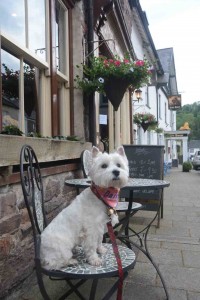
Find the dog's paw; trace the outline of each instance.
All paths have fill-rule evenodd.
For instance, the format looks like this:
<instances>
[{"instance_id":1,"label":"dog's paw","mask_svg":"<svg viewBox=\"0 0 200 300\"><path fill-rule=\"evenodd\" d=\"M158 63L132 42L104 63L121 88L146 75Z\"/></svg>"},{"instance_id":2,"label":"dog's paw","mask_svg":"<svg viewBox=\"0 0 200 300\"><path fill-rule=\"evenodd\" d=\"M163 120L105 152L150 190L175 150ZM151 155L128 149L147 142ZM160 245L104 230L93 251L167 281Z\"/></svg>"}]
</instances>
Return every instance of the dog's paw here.
<instances>
[{"instance_id":1,"label":"dog's paw","mask_svg":"<svg viewBox=\"0 0 200 300\"><path fill-rule=\"evenodd\" d=\"M76 245L72 250L72 252L75 256L76 255L80 252L81 247Z\"/></svg>"},{"instance_id":2,"label":"dog's paw","mask_svg":"<svg viewBox=\"0 0 200 300\"><path fill-rule=\"evenodd\" d=\"M68 263L68 265L77 265L78 263L77 259L75 259L71 258Z\"/></svg>"},{"instance_id":3,"label":"dog's paw","mask_svg":"<svg viewBox=\"0 0 200 300\"><path fill-rule=\"evenodd\" d=\"M94 266L98 266L102 265L102 259L98 257L93 258L95 257L90 258L88 259L88 263Z\"/></svg>"},{"instance_id":4,"label":"dog's paw","mask_svg":"<svg viewBox=\"0 0 200 300\"><path fill-rule=\"evenodd\" d=\"M104 246L100 246L97 248L97 252L102 255L103 253L104 255L107 251L107 250Z\"/></svg>"}]
</instances>

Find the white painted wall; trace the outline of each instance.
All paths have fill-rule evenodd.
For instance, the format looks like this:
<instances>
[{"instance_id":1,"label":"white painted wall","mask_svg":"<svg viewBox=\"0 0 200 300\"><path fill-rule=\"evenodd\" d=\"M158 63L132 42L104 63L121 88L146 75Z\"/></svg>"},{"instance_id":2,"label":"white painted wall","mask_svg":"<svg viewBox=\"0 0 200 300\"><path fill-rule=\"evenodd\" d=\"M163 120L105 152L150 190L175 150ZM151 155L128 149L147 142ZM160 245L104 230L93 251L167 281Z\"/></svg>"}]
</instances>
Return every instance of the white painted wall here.
<instances>
[{"instance_id":1,"label":"white painted wall","mask_svg":"<svg viewBox=\"0 0 200 300\"><path fill-rule=\"evenodd\" d=\"M148 112L154 115L158 119L159 128L163 128L164 131L169 131L176 130L176 112L168 110L168 99L164 92L161 88L156 91L156 86L149 86L147 94L147 86L143 86L145 87L141 87L143 100L139 102L133 102L133 113L144 112ZM137 144L165 145L165 160L168 160L170 162L177 157L176 146L176 141L165 141L164 133L158 134L154 131L148 132L149 131L144 132L142 128L138 129L136 124L134 124L134 128L136 131L134 138L134 143ZM148 54L143 47L141 38L139 33L136 27L132 28L131 38L134 48L136 54L138 59L143 59L144 54L149 61Z\"/></svg>"}]
</instances>

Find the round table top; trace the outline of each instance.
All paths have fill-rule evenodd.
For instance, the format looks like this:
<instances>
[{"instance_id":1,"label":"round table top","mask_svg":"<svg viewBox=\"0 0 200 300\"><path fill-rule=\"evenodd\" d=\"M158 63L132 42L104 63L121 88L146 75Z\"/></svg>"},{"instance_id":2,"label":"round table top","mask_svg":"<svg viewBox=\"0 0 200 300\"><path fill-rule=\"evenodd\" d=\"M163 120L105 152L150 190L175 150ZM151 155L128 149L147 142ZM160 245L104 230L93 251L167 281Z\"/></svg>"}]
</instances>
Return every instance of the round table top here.
<instances>
[{"instance_id":1,"label":"round table top","mask_svg":"<svg viewBox=\"0 0 200 300\"><path fill-rule=\"evenodd\" d=\"M130 190L137 189L141 189L145 188L146 189L150 189L154 188L157 189L161 189L170 185L170 182L163 180L152 179L134 178L129 178L127 185L122 189ZM85 188L90 186L91 184L91 180L88 178L83 178L79 179L70 179L65 181L65 183L66 185L75 187L80 188Z\"/></svg>"}]
</instances>

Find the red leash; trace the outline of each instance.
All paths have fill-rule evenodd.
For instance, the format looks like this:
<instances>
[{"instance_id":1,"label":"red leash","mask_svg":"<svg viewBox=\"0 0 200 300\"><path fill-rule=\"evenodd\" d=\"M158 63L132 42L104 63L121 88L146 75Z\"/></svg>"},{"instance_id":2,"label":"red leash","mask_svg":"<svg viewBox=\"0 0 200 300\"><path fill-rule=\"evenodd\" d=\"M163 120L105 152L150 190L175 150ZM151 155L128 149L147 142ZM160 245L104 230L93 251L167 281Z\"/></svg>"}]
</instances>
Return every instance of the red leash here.
<instances>
[{"instance_id":1,"label":"red leash","mask_svg":"<svg viewBox=\"0 0 200 300\"><path fill-rule=\"evenodd\" d=\"M111 222L108 222L107 225L109 236L112 243L113 251L115 255L116 260L118 265L119 279L118 289L117 296L117 300L121 300L122 299L123 283L123 272L121 259L118 248L116 241L116 239Z\"/></svg>"},{"instance_id":2,"label":"red leash","mask_svg":"<svg viewBox=\"0 0 200 300\"><path fill-rule=\"evenodd\" d=\"M116 237L110 220L107 224L108 232L110 239L112 243L113 252L114 252L118 267L119 279L117 296L117 300L122 300L123 282L124 277L122 265L121 259L116 241ZM98 191L95 185L94 184L90 187L92 191L109 209L114 209L113 208L108 206L106 202L105 202L103 198Z\"/></svg>"}]
</instances>

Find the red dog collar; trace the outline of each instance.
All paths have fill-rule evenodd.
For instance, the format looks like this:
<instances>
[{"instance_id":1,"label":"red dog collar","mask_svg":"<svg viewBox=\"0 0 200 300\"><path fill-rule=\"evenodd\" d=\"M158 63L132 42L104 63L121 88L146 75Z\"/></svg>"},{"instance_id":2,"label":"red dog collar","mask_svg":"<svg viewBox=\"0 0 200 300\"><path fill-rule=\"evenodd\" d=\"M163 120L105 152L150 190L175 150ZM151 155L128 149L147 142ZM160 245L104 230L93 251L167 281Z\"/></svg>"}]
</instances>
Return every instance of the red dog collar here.
<instances>
[{"instance_id":1,"label":"red dog collar","mask_svg":"<svg viewBox=\"0 0 200 300\"><path fill-rule=\"evenodd\" d=\"M109 207L111 208L115 208L117 206L119 197L119 189L113 187L103 188L105 187L100 187L92 183L92 185L90 187L93 193Z\"/></svg>"}]
</instances>

